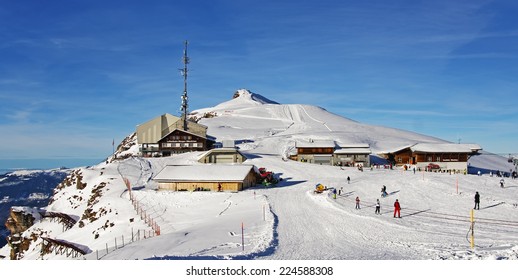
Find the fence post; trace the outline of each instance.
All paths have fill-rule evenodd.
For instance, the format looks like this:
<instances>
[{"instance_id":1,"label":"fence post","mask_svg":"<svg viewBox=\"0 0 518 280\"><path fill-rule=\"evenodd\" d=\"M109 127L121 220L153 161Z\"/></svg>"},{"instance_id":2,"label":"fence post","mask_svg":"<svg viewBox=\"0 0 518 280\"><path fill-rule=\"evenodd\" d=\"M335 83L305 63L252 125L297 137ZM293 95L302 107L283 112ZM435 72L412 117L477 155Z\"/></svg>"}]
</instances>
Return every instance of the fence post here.
<instances>
[{"instance_id":1,"label":"fence post","mask_svg":"<svg viewBox=\"0 0 518 280\"><path fill-rule=\"evenodd\" d=\"M118 249L117 244L116 237L114 238L115 244L115 249Z\"/></svg>"},{"instance_id":2,"label":"fence post","mask_svg":"<svg viewBox=\"0 0 518 280\"><path fill-rule=\"evenodd\" d=\"M134 241L134 235L133 228L132 229L131 228L132 232L131 236L132 235L131 239L133 243Z\"/></svg>"},{"instance_id":3,"label":"fence post","mask_svg":"<svg viewBox=\"0 0 518 280\"><path fill-rule=\"evenodd\" d=\"M108 244L106 242L106 254L108 254L109 253L108 248Z\"/></svg>"},{"instance_id":4,"label":"fence post","mask_svg":"<svg viewBox=\"0 0 518 280\"><path fill-rule=\"evenodd\" d=\"M125 246L124 241L124 235L122 235L122 247L124 247Z\"/></svg>"},{"instance_id":5,"label":"fence post","mask_svg":"<svg viewBox=\"0 0 518 280\"><path fill-rule=\"evenodd\" d=\"M96 252L96 259L99 260L99 254L97 249Z\"/></svg>"}]
</instances>

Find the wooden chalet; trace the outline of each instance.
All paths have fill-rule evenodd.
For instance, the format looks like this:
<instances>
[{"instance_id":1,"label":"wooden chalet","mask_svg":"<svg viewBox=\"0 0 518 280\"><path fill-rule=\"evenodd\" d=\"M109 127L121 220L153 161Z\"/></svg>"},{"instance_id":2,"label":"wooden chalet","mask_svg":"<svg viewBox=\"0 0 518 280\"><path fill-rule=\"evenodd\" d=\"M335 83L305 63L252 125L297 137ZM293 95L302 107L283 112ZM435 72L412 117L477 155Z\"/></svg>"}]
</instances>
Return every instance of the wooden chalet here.
<instances>
[{"instance_id":1,"label":"wooden chalet","mask_svg":"<svg viewBox=\"0 0 518 280\"><path fill-rule=\"evenodd\" d=\"M215 139L207 135L207 127L198 123L187 121L187 127L184 127L184 123L183 119L169 114L164 114L149 121L137 126L137 139L139 146L139 151L142 156L168 156L174 154L195 151L205 151L211 149Z\"/></svg>"},{"instance_id":2,"label":"wooden chalet","mask_svg":"<svg viewBox=\"0 0 518 280\"><path fill-rule=\"evenodd\" d=\"M169 156L173 154L196 151L205 151L212 147L213 142L205 137L179 129L175 129L167 135L158 141L158 145L161 152L162 156Z\"/></svg>"},{"instance_id":3,"label":"wooden chalet","mask_svg":"<svg viewBox=\"0 0 518 280\"><path fill-rule=\"evenodd\" d=\"M465 144L443 143L420 143L418 144L412 145L400 148L393 151L383 153L386 159L398 166L407 165L414 165L419 168L426 168L431 163L437 164L441 169L450 170L467 170L467 163L470 156L478 153L482 148L476 144Z\"/></svg>"},{"instance_id":4,"label":"wooden chalet","mask_svg":"<svg viewBox=\"0 0 518 280\"><path fill-rule=\"evenodd\" d=\"M157 182L159 186L159 190L184 191L229 191L236 192L254 186L257 181L257 175L253 165L220 165L202 164L204 165L176 166L167 166L152 179Z\"/></svg>"},{"instance_id":5,"label":"wooden chalet","mask_svg":"<svg viewBox=\"0 0 518 280\"><path fill-rule=\"evenodd\" d=\"M333 154L336 145L334 141L330 140L329 141L321 140L311 140L309 141L297 141L296 146L297 154L290 157L292 159L301 162L305 162L324 165L331 165L333 161Z\"/></svg>"}]
</instances>

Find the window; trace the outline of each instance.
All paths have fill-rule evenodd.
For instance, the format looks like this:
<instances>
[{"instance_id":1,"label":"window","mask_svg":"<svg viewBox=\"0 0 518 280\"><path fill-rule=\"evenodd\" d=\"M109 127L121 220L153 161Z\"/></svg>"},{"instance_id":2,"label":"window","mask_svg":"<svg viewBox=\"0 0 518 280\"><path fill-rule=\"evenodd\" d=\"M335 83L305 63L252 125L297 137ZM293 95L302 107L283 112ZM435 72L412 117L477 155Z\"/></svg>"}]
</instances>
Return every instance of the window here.
<instances>
[{"instance_id":1,"label":"window","mask_svg":"<svg viewBox=\"0 0 518 280\"><path fill-rule=\"evenodd\" d=\"M441 161L441 157L439 156L437 156L436 159L437 162L440 162Z\"/></svg>"},{"instance_id":2,"label":"window","mask_svg":"<svg viewBox=\"0 0 518 280\"><path fill-rule=\"evenodd\" d=\"M428 156L428 162L432 162L433 161L433 157L432 156Z\"/></svg>"}]
</instances>

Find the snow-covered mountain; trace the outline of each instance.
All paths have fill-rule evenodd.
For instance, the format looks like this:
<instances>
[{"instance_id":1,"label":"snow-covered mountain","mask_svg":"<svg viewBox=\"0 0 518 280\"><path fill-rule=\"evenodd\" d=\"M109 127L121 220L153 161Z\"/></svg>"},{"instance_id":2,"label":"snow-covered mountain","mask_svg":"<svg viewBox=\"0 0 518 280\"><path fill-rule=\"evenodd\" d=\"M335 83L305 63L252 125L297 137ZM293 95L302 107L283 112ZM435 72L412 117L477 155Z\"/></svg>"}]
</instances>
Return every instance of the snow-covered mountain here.
<instances>
[{"instance_id":1,"label":"snow-covered mountain","mask_svg":"<svg viewBox=\"0 0 518 280\"><path fill-rule=\"evenodd\" d=\"M331 113L320 107L308 105L294 104L278 104L260 95L241 88L235 93L232 100L222 103L214 107L196 110L190 115L209 127L208 133L220 139L247 140L261 141L266 147L268 142L275 143L276 150L267 152L276 152L281 154L297 140L320 139L333 140L339 143L368 143L374 153L420 142L447 142L437 138L403 130L365 124Z\"/></svg>"},{"instance_id":2,"label":"snow-covered mountain","mask_svg":"<svg viewBox=\"0 0 518 280\"><path fill-rule=\"evenodd\" d=\"M298 140L333 140L340 144L355 143L368 143L374 153L421 142L438 143L446 141L434 137L396 129L364 124L336 115L316 106L296 104L279 104L247 90L238 90L230 100L210 108L196 110L190 116L208 127L208 134L222 140L235 140L241 151L250 158L244 162L272 170L284 179L274 188L257 187L237 193L185 192L157 192L157 185L152 179L164 166L174 164L198 164L199 151L162 158L139 158L135 134L128 136L119 146L116 153L106 161L94 166L74 169L55 189L49 205L43 209L14 209L30 215L33 225L16 235L17 257L23 259L67 259L75 256L56 253L63 243L80 252L78 259L348 259L518 259L518 200L518 185L508 178L505 188L498 188L500 177L434 173L416 173L401 170L367 169L363 172L356 169L315 165L285 160ZM475 190L482 194L481 210L477 212L477 247L471 251L466 240L466 231L470 228L469 215ZM506 158L486 154L470 160L480 168L507 170ZM317 182L341 191L334 200L330 193L314 194L313 189ZM402 219L392 219L392 204L397 197L403 205ZM382 215L375 215L373 206L377 198L381 200ZM382 185L387 185L390 197L380 198L379 190ZM361 197L362 210L355 210L353 197ZM12 255L12 249L5 245L0 251L0 256ZM10 220L19 219L15 210ZM345 181L348 176L352 178L350 185Z\"/></svg>"}]
</instances>

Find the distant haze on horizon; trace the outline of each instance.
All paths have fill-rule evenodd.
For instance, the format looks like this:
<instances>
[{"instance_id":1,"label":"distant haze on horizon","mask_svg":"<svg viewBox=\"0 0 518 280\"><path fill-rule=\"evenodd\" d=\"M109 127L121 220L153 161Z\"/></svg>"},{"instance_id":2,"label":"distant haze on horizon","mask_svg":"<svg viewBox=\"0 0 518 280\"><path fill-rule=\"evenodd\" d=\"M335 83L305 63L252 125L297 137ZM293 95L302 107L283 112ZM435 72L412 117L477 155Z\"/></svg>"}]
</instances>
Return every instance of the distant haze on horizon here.
<instances>
[{"instance_id":1,"label":"distant haze on horizon","mask_svg":"<svg viewBox=\"0 0 518 280\"><path fill-rule=\"evenodd\" d=\"M164 113L179 115L183 81L178 69L182 68L183 42L189 40L188 55L191 60L188 80L189 110L211 107L230 99L237 89L245 88L282 104L308 104L322 107L331 112L363 123L408 130L454 142L477 143L486 151L505 155L518 153L518 100L516 96L518 85L518 2L501 0L447 1L250 1L154 1L149 3L140 1L24 1L4 0L0 9L0 116L0 159L107 158L112 152L112 140L117 145L140 124Z\"/></svg>"}]
</instances>

